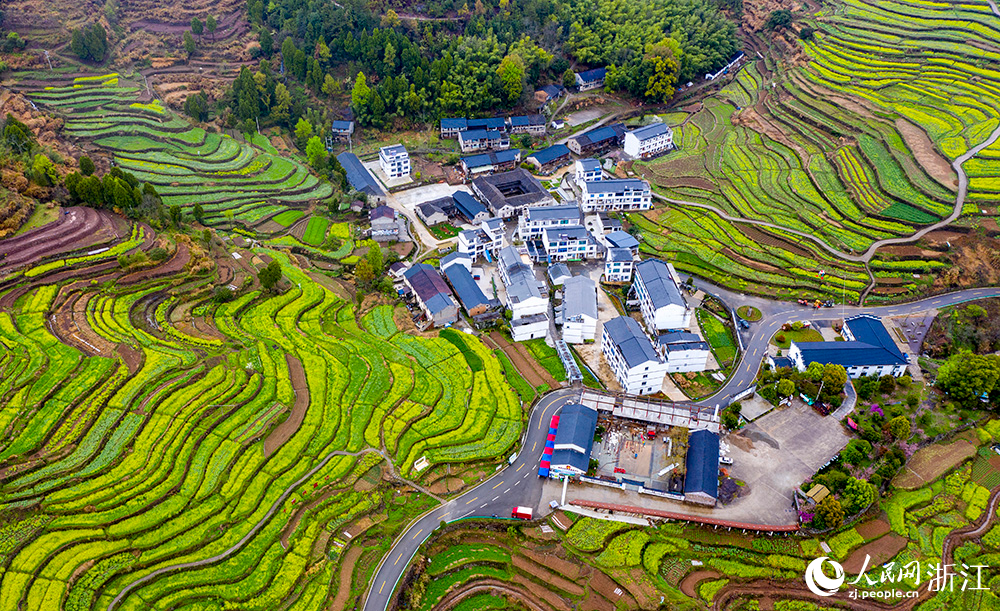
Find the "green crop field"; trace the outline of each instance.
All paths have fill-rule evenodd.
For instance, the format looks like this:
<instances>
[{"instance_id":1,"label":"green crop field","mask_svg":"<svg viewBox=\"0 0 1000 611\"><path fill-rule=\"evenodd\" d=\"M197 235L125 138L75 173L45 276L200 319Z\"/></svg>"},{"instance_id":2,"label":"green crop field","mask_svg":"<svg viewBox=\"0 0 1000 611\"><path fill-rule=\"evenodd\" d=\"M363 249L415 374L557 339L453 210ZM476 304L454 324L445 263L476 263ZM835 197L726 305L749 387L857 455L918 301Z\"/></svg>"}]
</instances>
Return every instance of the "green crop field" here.
<instances>
[{"instance_id":1,"label":"green crop field","mask_svg":"<svg viewBox=\"0 0 1000 611\"><path fill-rule=\"evenodd\" d=\"M122 286L48 281L63 266L73 264L85 275L90 260L42 261L0 292L13 306L0 312L0 462L6 475L0 494L0 609L105 609L122 592L119 610L174 609L312 609L336 593L340 533L367 516L382 516L355 544L364 546L367 570L356 572L361 589L390 542L411 519L434 504L428 496L382 482L387 458L399 475L419 481L422 474L412 466L420 458L461 471L462 465L498 461L517 441L523 428L522 404L504 378L504 365L476 337L417 337L397 332L390 306L378 307L359 319L353 306L315 282L281 251L259 249L281 263L288 289L283 293L244 292L221 304L205 298L215 281L212 274L184 277L184 290L170 291L174 276ZM58 339L47 321L71 317L89 353ZM205 326L174 326L173 309L191 311ZM128 249L143 243L143 233L136 224Z\"/></svg>"},{"instance_id":2,"label":"green crop field","mask_svg":"<svg viewBox=\"0 0 1000 611\"><path fill-rule=\"evenodd\" d=\"M238 222L254 225L277 213L293 208L304 208L310 201L327 197L333 192L329 183L320 180L303 165L289 158L280 156L264 137L256 137L253 143L244 142L241 138L193 127L184 119L158 104L141 104L136 101L140 89L124 85L117 76L112 79L76 79L59 77L46 86L28 85L23 88L33 102L65 118L65 135L90 139L113 154L117 164L143 181L154 185L167 206L176 204L186 209L201 203L207 224Z\"/></svg>"},{"instance_id":3,"label":"green crop field","mask_svg":"<svg viewBox=\"0 0 1000 611\"><path fill-rule=\"evenodd\" d=\"M631 216L643 231L642 250L674 261L677 267L735 289L783 297L844 297L855 302L870 284L869 300L876 301L924 294L934 275L949 265L941 259L930 261L933 269L920 269L927 261L895 260L877 253L871 261L871 280L863 264L827 251L826 247L848 256L860 254L881 238L904 237L948 215L954 207L957 177L947 164L987 138L1000 122L1000 73L990 68L1000 57L990 41L996 40L998 19L984 0L961 4L925 2L845 0L829 10L803 16L802 24L816 28L814 40L800 44L811 61L779 65L771 55L747 63L733 80L694 114L671 113L668 122L680 126L675 136L679 150L657 160L635 166L666 199L688 203ZM965 214L995 213L1000 187L1000 145L994 143L964 165L970 179ZM724 214L772 224L776 227L727 221L716 211L689 205L709 206Z\"/></svg>"},{"instance_id":4,"label":"green crop field","mask_svg":"<svg viewBox=\"0 0 1000 611\"><path fill-rule=\"evenodd\" d=\"M731 331L714 315L699 308L696 312L698 322L705 340L709 343L720 368L725 369L731 367L737 354L737 349Z\"/></svg>"},{"instance_id":5,"label":"green crop field","mask_svg":"<svg viewBox=\"0 0 1000 611\"><path fill-rule=\"evenodd\" d=\"M312 246L319 246L324 240L326 236L327 230L330 224L329 220L323 217L316 216L312 216L309 220L303 236L303 242Z\"/></svg>"}]
</instances>

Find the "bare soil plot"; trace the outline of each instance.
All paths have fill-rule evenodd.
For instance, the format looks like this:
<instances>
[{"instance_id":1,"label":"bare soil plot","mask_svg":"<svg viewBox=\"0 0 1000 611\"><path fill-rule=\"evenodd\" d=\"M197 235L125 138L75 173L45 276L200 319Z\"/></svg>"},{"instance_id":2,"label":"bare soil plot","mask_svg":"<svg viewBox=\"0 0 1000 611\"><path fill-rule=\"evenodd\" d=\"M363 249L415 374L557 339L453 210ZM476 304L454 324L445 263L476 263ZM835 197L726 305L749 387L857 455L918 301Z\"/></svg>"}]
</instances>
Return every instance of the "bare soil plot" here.
<instances>
[{"instance_id":1,"label":"bare soil plot","mask_svg":"<svg viewBox=\"0 0 1000 611\"><path fill-rule=\"evenodd\" d=\"M895 556L906 547L909 539L895 533L889 533L856 549L843 564L845 571L850 574L860 573L864 565L866 557L870 556L869 567L878 567Z\"/></svg>"},{"instance_id":2,"label":"bare soil plot","mask_svg":"<svg viewBox=\"0 0 1000 611\"><path fill-rule=\"evenodd\" d=\"M872 520L859 525L856 528L857 532L866 540L870 540L881 536L889 532L891 526L884 520L878 519L876 520Z\"/></svg>"},{"instance_id":3,"label":"bare soil plot","mask_svg":"<svg viewBox=\"0 0 1000 611\"><path fill-rule=\"evenodd\" d=\"M936 479L949 470L975 454L977 447L963 439L959 439L950 444L942 445L934 444L918 450L911 458L903 470L893 481L894 486L905 489L914 489Z\"/></svg>"},{"instance_id":4,"label":"bare soil plot","mask_svg":"<svg viewBox=\"0 0 1000 611\"><path fill-rule=\"evenodd\" d=\"M694 599L698 599L697 587L700 582L706 580L719 578L721 574L715 571L709 570L696 571L689 574L681 581L680 586L681 591L686 595Z\"/></svg>"},{"instance_id":5,"label":"bare soil plot","mask_svg":"<svg viewBox=\"0 0 1000 611\"><path fill-rule=\"evenodd\" d=\"M925 171L938 182L950 189L957 187L957 177L949 162L938 153L930 139L923 130L899 117L896 121L897 128L914 157Z\"/></svg>"},{"instance_id":6,"label":"bare soil plot","mask_svg":"<svg viewBox=\"0 0 1000 611\"><path fill-rule=\"evenodd\" d=\"M583 588L579 585L565 578L558 575L544 566L523 556L516 554L512 556L512 563L514 567L538 579L552 587L575 596L581 596L585 593Z\"/></svg>"},{"instance_id":7,"label":"bare soil plot","mask_svg":"<svg viewBox=\"0 0 1000 611\"><path fill-rule=\"evenodd\" d=\"M295 394L295 400L290 414L287 419L276 427L264 441L264 453L268 456L287 441L297 431L303 420L309 403L309 391L306 381L304 369L300 360L286 353L286 361L288 365L290 376Z\"/></svg>"}]
</instances>

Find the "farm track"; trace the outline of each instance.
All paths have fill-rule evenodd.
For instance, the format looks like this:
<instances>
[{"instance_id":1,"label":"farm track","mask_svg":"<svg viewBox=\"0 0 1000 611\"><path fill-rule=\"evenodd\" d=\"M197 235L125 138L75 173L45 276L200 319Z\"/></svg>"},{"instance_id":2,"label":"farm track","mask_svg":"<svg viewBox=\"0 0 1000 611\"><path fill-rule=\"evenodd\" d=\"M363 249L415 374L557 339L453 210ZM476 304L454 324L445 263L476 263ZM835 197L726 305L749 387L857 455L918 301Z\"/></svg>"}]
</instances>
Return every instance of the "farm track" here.
<instances>
[{"instance_id":1,"label":"farm track","mask_svg":"<svg viewBox=\"0 0 1000 611\"><path fill-rule=\"evenodd\" d=\"M849 599L841 595L833 597L823 597L815 594L806 588L803 583L771 580L762 580L743 584L727 584L716 594L712 608L717 611L723 611L740 598L767 597L775 597L775 592L781 592L780 598L802 600L817 604L822 608L833 608L832 604L836 603L836 608L846 608L855 611L909 611L937 594L929 590L927 581L921 584L918 597L904 600L894 605L869 600ZM954 550L962 543L979 538L991 528L996 520L998 501L1000 497L1000 486L992 490L987 506L987 511L972 525L952 531L944 539L942 564L954 564Z\"/></svg>"},{"instance_id":2,"label":"farm track","mask_svg":"<svg viewBox=\"0 0 1000 611\"><path fill-rule=\"evenodd\" d=\"M924 227L907 237L883 239L875 242L863 253L859 255L848 254L831 246L824 241L809 233L792 229L768 221L732 216L713 205L669 198L654 192L654 197L672 204L708 210L730 222L760 226L795 235L814 243L831 254L841 259L864 264L870 278L870 283L861 296L861 304L870 291L875 287L876 281L868 265L878 249L884 246L907 244L917 241L929 233L946 227L961 216L968 190L968 178L963 167L964 163L1000 139L1000 126L993 131L988 139L973 147L952 162L952 166L958 175L959 181L958 191L952 213L943 220Z\"/></svg>"}]
</instances>

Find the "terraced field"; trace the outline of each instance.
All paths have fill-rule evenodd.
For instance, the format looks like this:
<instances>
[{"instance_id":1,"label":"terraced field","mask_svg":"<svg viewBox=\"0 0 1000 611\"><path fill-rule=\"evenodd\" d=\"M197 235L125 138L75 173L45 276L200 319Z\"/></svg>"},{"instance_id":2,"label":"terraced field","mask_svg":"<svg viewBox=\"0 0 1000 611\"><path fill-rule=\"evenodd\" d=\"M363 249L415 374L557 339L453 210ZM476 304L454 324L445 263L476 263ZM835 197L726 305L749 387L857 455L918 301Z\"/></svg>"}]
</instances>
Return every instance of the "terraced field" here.
<instances>
[{"instance_id":1,"label":"terraced field","mask_svg":"<svg viewBox=\"0 0 1000 611\"><path fill-rule=\"evenodd\" d=\"M309 202L327 197L333 192L329 183L320 180L303 165L279 154L265 137L256 134L251 143L195 127L156 102L139 103L141 81L130 84L115 74L58 78L46 81L25 79L18 85L35 102L65 118L65 135L88 139L113 153L117 164L143 181L154 185L166 204L189 209L198 203L205 210L205 223L217 225L236 222L253 226L292 208L305 208Z\"/></svg>"},{"instance_id":2,"label":"terraced field","mask_svg":"<svg viewBox=\"0 0 1000 611\"><path fill-rule=\"evenodd\" d=\"M515 444L523 427L521 404L504 379L501 363L477 339L463 337L463 350L445 339L399 334L387 305L358 317L354 307L313 281L282 252L258 250L282 263L288 290L280 295L250 290L221 305L211 300L216 274L157 273L156 268L124 279L113 263L73 259L73 252L43 259L0 280L0 464L4 474L0 499L0 609L277 609L317 609L335 595L349 609L364 589L379 558L406 523L434 502L408 482L422 475L412 465L421 456L433 464L495 461ZM152 246L137 225L127 248ZM346 564L347 580L334 578L346 566L341 556L350 545L361 546Z\"/></svg>"},{"instance_id":3,"label":"terraced field","mask_svg":"<svg viewBox=\"0 0 1000 611\"><path fill-rule=\"evenodd\" d=\"M667 208L632 217L644 232L643 250L676 260L678 266L736 289L788 297L831 297L856 301L870 285L872 302L924 293L936 273L949 266L943 256L906 260L866 252L879 240L906 237L950 215L956 202L957 177L949 164L976 144L984 142L999 124L1000 73L994 69L1000 53L994 42L1000 32L1000 19L985 0L957 4L912 0L873 1L846 0L803 21L817 30L814 41L803 44L809 61L782 62L780 73L771 53L746 65L734 80L693 114L671 117L680 151L636 168L658 185L657 191L673 203ZM970 187L964 208L965 215L997 214L996 202L1000 187L1000 145L991 145L964 165ZM966 228L976 220L960 220Z\"/></svg>"}]
</instances>

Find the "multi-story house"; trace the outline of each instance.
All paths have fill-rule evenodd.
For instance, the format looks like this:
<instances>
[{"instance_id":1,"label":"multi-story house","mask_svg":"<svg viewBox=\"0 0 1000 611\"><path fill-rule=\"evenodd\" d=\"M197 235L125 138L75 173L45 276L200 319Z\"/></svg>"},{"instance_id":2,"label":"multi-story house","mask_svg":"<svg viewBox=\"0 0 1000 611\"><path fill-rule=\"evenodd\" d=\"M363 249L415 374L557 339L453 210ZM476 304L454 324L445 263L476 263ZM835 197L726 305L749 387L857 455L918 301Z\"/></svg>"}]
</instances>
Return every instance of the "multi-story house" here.
<instances>
[{"instance_id":1,"label":"multi-story house","mask_svg":"<svg viewBox=\"0 0 1000 611\"><path fill-rule=\"evenodd\" d=\"M563 299L556 316L556 320L562 327L562 337L566 343L579 344L595 340L598 318L597 290L595 282L588 276L572 276L563 283Z\"/></svg>"},{"instance_id":2,"label":"multi-story house","mask_svg":"<svg viewBox=\"0 0 1000 611\"><path fill-rule=\"evenodd\" d=\"M634 281L629 295L638 301L647 327L652 334L657 335L665 331L685 329L689 327L692 310L681 293L676 275L667 263L656 259L649 259L634 265Z\"/></svg>"},{"instance_id":3,"label":"multi-story house","mask_svg":"<svg viewBox=\"0 0 1000 611\"><path fill-rule=\"evenodd\" d=\"M850 378L873 375L878 376L890 375L897 377L904 375L910 361L909 356L900 350L879 317L866 314L846 318L841 333L845 341L827 342L792 342L787 355L798 370L805 371L810 363L815 362L822 364L837 364L844 366Z\"/></svg>"},{"instance_id":4,"label":"multi-story house","mask_svg":"<svg viewBox=\"0 0 1000 611\"><path fill-rule=\"evenodd\" d=\"M603 172L599 160L592 158L579 159L575 163L575 173L574 177L578 185L582 188L586 182L594 182L602 180L603 176Z\"/></svg>"},{"instance_id":5,"label":"multi-story house","mask_svg":"<svg viewBox=\"0 0 1000 611\"><path fill-rule=\"evenodd\" d=\"M575 76L576 85L581 92L598 88L603 87L605 83L606 72L606 68L600 68L576 73Z\"/></svg>"},{"instance_id":6,"label":"multi-story house","mask_svg":"<svg viewBox=\"0 0 1000 611\"><path fill-rule=\"evenodd\" d=\"M518 236L523 240L539 239L546 228L574 225L583 225L583 216L577 203L546 206L531 206L523 209L518 222Z\"/></svg>"},{"instance_id":7,"label":"multi-story house","mask_svg":"<svg viewBox=\"0 0 1000 611\"><path fill-rule=\"evenodd\" d=\"M394 179L408 177L411 169L409 156L405 148L400 144L380 148L379 155L379 163L382 170L390 179Z\"/></svg>"},{"instance_id":8,"label":"multi-story house","mask_svg":"<svg viewBox=\"0 0 1000 611\"><path fill-rule=\"evenodd\" d=\"M639 324L631 317L621 316L604 323L602 338L602 354L625 393L637 395L653 394L661 391L664 377L667 373L666 364L660 358Z\"/></svg>"},{"instance_id":9,"label":"multi-story house","mask_svg":"<svg viewBox=\"0 0 1000 611\"><path fill-rule=\"evenodd\" d=\"M661 122L658 122L627 132L624 139L623 149L626 154L634 159L647 159L658 155L673 148L673 133L670 127Z\"/></svg>"},{"instance_id":10,"label":"multi-story house","mask_svg":"<svg viewBox=\"0 0 1000 611\"><path fill-rule=\"evenodd\" d=\"M458 137L460 148L463 153L488 150L492 149L497 150L505 150L510 148L511 142L509 136L504 132L497 130L475 129L471 129L465 131L459 132Z\"/></svg>"},{"instance_id":11,"label":"multi-story house","mask_svg":"<svg viewBox=\"0 0 1000 611\"><path fill-rule=\"evenodd\" d=\"M492 218L483 221L477 229L461 231L458 236L458 252L468 254L474 261L481 257L491 259L497 255L503 246L505 228L501 219Z\"/></svg>"},{"instance_id":12,"label":"multi-story house","mask_svg":"<svg viewBox=\"0 0 1000 611\"><path fill-rule=\"evenodd\" d=\"M580 206L584 212L601 212L630 210L647 210L651 208L651 190L648 182L636 179L614 179L591 182L585 182L582 187Z\"/></svg>"},{"instance_id":13,"label":"multi-story house","mask_svg":"<svg viewBox=\"0 0 1000 611\"><path fill-rule=\"evenodd\" d=\"M519 116L510 117L508 121L508 129L511 134L529 134L535 136L544 136L546 132L546 121L544 116L540 114L533 114L535 115Z\"/></svg>"},{"instance_id":14,"label":"multi-story house","mask_svg":"<svg viewBox=\"0 0 1000 611\"><path fill-rule=\"evenodd\" d=\"M633 273L634 263L632 254L628 249L620 248L608 248L606 253L604 281L610 283L626 283L631 282Z\"/></svg>"}]
</instances>

